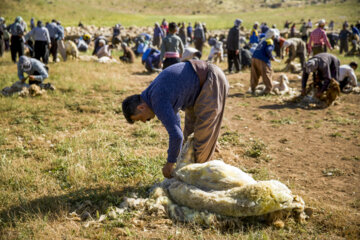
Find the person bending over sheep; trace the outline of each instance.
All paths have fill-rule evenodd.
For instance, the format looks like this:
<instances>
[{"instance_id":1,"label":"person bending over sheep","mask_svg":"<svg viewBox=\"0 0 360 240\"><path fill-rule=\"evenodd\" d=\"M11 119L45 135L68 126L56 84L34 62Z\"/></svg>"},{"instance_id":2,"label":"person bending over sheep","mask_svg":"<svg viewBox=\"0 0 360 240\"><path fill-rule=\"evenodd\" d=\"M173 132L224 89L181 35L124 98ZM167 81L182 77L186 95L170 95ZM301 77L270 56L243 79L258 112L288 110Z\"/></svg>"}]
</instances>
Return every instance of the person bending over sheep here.
<instances>
[{"instance_id":1,"label":"person bending over sheep","mask_svg":"<svg viewBox=\"0 0 360 240\"><path fill-rule=\"evenodd\" d=\"M317 91L316 97L321 97L326 90L327 90L332 79L338 82L339 78L339 70L340 62L338 58L331 54L327 53L320 53L315 56L309 59L305 66L303 73L302 82L302 91L301 95L304 96L306 95L306 86L310 73L313 72L314 81L314 85L319 88L318 93Z\"/></svg>"},{"instance_id":2,"label":"person bending over sheep","mask_svg":"<svg viewBox=\"0 0 360 240\"><path fill-rule=\"evenodd\" d=\"M43 63L38 60L34 58L30 58L25 56L21 56L17 64L18 72L18 77L21 82L25 83L26 80L29 79L29 85L34 84L35 84L41 87L41 88L54 90L54 88L50 83L44 84L43 85L43 81L47 78L48 78L48 68ZM26 78L24 75L25 72L28 76Z\"/></svg>"},{"instance_id":3,"label":"person bending over sheep","mask_svg":"<svg viewBox=\"0 0 360 240\"><path fill-rule=\"evenodd\" d=\"M139 95L133 95L128 97L123 101L122 106L123 113L127 121L132 124L137 121L147 122L156 116L162 122L169 134L169 144L167 161L162 170L163 174L166 178L170 178L178 156L182 147L183 140L186 140L190 134L194 133L194 143L195 159L197 163L202 163L210 160L215 148L220 129L224 111L226 97L227 97L229 86L228 82L222 70L215 65L199 60L189 60L191 61L178 63L171 66L162 71L149 86ZM185 123L184 132L181 131L179 110L185 110Z\"/></svg>"},{"instance_id":4,"label":"person bending over sheep","mask_svg":"<svg viewBox=\"0 0 360 240\"><path fill-rule=\"evenodd\" d=\"M129 63L134 63L135 59L135 54L131 48L127 46L127 44L126 43L122 43L121 45L123 52L123 56L120 56L119 58L122 62Z\"/></svg>"},{"instance_id":5,"label":"person bending over sheep","mask_svg":"<svg viewBox=\"0 0 360 240\"><path fill-rule=\"evenodd\" d=\"M288 47L289 49L289 56L287 60L284 62L287 64L291 64L291 63L297 56L299 59L301 64L301 68L303 68L305 65L306 53L306 44L302 39L298 38L290 38L285 41L281 49L281 55L283 58L283 53Z\"/></svg>"},{"instance_id":6,"label":"person bending over sheep","mask_svg":"<svg viewBox=\"0 0 360 240\"><path fill-rule=\"evenodd\" d=\"M106 42L104 40L100 40L99 43L100 48L96 54L96 55L98 58L107 57L112 58L111 51L114 47L112 44L106 45Z\"/></svg>"},{"instance_id":7,"label":"person bending over sheep","mask_svg":"<svg viewBox=\"0 0 360 240\"><path fill-rule=\"evenodd\" d=\"M357 68L358 64L356 62L352 62L348 65L341 65L339 69L339 79L338 79L341 91L346 93L345 89L348 84L351 87L355 87L358 85L356 76L355 71Z\"/></svg>"}]
</instances>

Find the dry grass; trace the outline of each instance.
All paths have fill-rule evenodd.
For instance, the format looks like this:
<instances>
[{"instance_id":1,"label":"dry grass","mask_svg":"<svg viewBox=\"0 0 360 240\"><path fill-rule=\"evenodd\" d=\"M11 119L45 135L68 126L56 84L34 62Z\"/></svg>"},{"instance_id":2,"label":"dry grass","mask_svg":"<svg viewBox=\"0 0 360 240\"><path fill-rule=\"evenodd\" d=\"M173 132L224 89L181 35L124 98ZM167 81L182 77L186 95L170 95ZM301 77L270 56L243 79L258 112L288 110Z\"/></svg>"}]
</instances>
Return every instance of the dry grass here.
<instances>
[{"instance_id":1,"label":"dry grass","mask_svg":"<svg viewBox=\"0 0 360 240\"><path fill-rule=\"evenodd\" d=\"M280 104L275 96L255 98L245 94L249 84L249 69L241 73L227 76L231 85L241 82L244 86L231 89L227 104L220 140L222 151L216 156L253 174L256 179L279 179L304 198L308 206L316 208L314 216L307 225L300 225L290 221L282 231L260 224L245 224L242 229L226 232L215 229L207 229L144 216L143 223L135 222L130 214L115 222L109 221L99 228L84 228L82 224L68 219L68 214L88 199L92 202L91 215L95 218L112 206L118 206L124 197L136 193L140 196L146 196L148 188L155 182L162 180L161 167L166 160L168 136L158 120L142 124L128 125L122 116L121 101L128 95L140 92L155 78L157 74L148 75L138 59L134 65L110 64L71 61L64 63L50 64L50 80L58 89L36 98L0 97L0 239L109 239L120 238L147 239L151 238L174 239L357 239L360 233L358 191L360 146L359 137L360 96L353 94L342 96L339 105L323 110L307 110ZM298 20L304 16L316 19L319 9L328 18L334 17L339 22L345 20L354 21L360 11L353 7L356 1L348 1L341 7L332 4L303 9L295 11L263 9L240 14L248 28L255 19L280 24L286 19ZM163 16L124 13L120 14L110 7L117 1L108 2L100 9L94 6L99 3L95 0L88 3L88 10L76 16L91 24L111 25L119 20L126 25L151 25L155 21L160 21ZM199 15L188 15L179 10L182 15L173 16L165 15L168 19L192 21L200 19L208 23L209 28L229 27L238 13ZM47 14L45 19L58 18L68 25L76 24L80 20L74 18L85 1L72 2L74 12L68 12L68 0L62 7L54 0L57 10ZM17 81L16 66L10 62L10 56L7 52L0 60L0 89ZM34 1L33 13L27 8L21 12L26 20L48 6L44 1ZM5 17L13 17L19 14L18 8L30 4L27 0L21 1L15 7L14 2L5 0L12 11L6 10ZM291 87L300 88L300 82L291 74ZM342 64L359 59L339 56ZM149 2L146 9L151 14L156 6ZM274 70L281 70L285 64L274 64ZM221 63L220 67L226 70L227 63ZM205 48L204 57L209 53L209 48Z\"/></svg>"},{"instance_id":2,"label":"dry grass","mask_svg":"<svg viewBox=\"0 0 360 240\"><path fill-rule=\"evenodd\" d=\"M134 65L112 64L103 64L72 61L64 63L50 64L50 80L58 89L54 92L49 92L42 97L28 98L13 97L0 99L1 124L0 135L0 218L0 235L5 239L48 239L71 238L110 239L127 237L134 238L145 238L156 237L174 239L213 239L224 238L231 239L328 238L354 237L357 233L354 211L349 207L334 209L332 205L322 198L318 199L312 190L308 193L302 190L306 184L289 179L275 167L283 157L281 151L273 153L275 149L287 147L292 148L297 146L296 139L284 134L276 141L270 141L268 134L254 133L255 125L261 124L271 129L274 124L280 129L307 128L296 124L304 121L298 111L290 109L285 113L281 110L273 110L265 109L254 115L253 111L259 104L272 102L275 98L234 97L237 92L242 92L246 89L234 89L229 99L220 143L223 147L222 158L235 165L249 170L258 179L279 178L304 197L308 205L317 208L317 214L309 224L304 226L290 222L284 230L275 230L268 226L255 224L244 225L244 229L228 232L224 232L214 229L203 230L197 226L182 225L178 223L163 223L161 219L150 219L144 222L143 226L134 223L131 215L116 222L107 222L100 228L84 228L81 223L66 219L68 214L84 201L88 200L92 202L91 214L94 218L103 213L111 206L118 206L124 197L134 192L141 196L146 196L148 188L155 182L162 180L161 167L166 158L167 140L167 133L158 120L143 124L127 125L122 115L120 105L122 100L128 95L142 91L156 75L145 74L139 58ZM324 137L331 141L339 139L334 133L340 132L339 128L346 128L349 133L358 127L359 111L349 105L348 114L344 116L336 110L324 110L326 127L332 126ZM10 57L8 53L0 61L0 88L9 85L16 80L16 66L10 63ZM336 165L319 168L317 173L322 177L324 169L336 169L343 174L335 174L330 179L336 179L347 176L349 170ZM230 85L239 82L248 85L248 69L245 73L229 75ZM341 132L342 137L357 141L357 135ZM309 115L313 120L307 123L316 122L319 117L315 110ZM313 131L315 135L324 130L324 125L307 131ZM359 161L350 160L344 162L358 167ZM349 155L357 157L360 153L358 149ZM351 206L357 206L355 199L350 197ZM225 70L226 64L221 62L220 66ZM358 174L354 174L350 178L358 179ZM251 140L261 138L261 143L257 140ZM267 154L271 152L271 159Z\"/></svg>"}]
</instances>

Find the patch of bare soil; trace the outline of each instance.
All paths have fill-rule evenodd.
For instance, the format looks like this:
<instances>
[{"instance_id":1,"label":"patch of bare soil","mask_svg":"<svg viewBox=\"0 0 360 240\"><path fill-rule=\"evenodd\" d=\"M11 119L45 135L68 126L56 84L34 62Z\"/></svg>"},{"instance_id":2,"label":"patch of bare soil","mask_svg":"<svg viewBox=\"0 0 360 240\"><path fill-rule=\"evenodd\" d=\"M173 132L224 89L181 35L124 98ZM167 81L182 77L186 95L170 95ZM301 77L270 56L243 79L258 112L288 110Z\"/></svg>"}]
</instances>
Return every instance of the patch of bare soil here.
<instances>
[{"instance_id":1,"label":"patch of bare soil","mask_svg":"<svg viewBox=\"0 0 360 240\"><path fill-rule=\"evenodd\" d=\"M321 225L335 233L342 229L352 237L359 236L359 199L360 195L359 190L360 142L359 137L360 127L360 95L352 94L342 94L339 100L334 105L324 109L308 109L300 108L296 104L282 103L277 96L263 97L253 97L245 93L249 86L250 73L245 73L227 76L231 86L236 86L242 83L245 87L235 87L230 90L223 126L229 130L237 132L245 142L254 139L261 140L266 147L266 152L268 156L263 159L259 158L243 157L247 147L236 147L225 148L217 155L228 162L233 160L238 166L250 169L266 168L271 176L287 184L294 193L303 197L308 206L315 208L315 215L310 222ZM299 89L301 86L301 82L296 75L288 74L291 87ZM277 79L278 73L273 78Z\"/></svg>"}]
</instances>

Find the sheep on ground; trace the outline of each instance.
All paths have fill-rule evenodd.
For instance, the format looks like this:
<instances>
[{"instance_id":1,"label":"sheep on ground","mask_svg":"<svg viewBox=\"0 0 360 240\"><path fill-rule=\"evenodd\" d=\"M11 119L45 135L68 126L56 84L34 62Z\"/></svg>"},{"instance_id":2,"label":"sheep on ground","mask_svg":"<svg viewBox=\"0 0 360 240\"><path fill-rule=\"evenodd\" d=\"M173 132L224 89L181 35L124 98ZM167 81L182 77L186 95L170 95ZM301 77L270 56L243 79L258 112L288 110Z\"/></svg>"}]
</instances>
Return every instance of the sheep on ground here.
<instances>
[{"instance_id":1,"label":"sheep on ground","mask_svg":"<svg viewBox=\"0 0 360 240\"><path fill-rule=\"evenodd\" d=\"M66 55L68 56L72 56L73 59L78 59L79 57L79 53L76 45L73 41L67 40L65 43Z\"/></svg>"},{"instance_id":2,"label":"sheep on ground","mask_svg":"<svg viewBox=\"0 0 360 240\"><path fill-rule=\"evenodd\" d=\"M289 81L287 76L285 75L287 74L281 74L279 78L279 82L275 81L273 83L273 87L272 91L277 95L283 95L290 92L290 88L288 87Z\"/></svg>"}]
</instances>

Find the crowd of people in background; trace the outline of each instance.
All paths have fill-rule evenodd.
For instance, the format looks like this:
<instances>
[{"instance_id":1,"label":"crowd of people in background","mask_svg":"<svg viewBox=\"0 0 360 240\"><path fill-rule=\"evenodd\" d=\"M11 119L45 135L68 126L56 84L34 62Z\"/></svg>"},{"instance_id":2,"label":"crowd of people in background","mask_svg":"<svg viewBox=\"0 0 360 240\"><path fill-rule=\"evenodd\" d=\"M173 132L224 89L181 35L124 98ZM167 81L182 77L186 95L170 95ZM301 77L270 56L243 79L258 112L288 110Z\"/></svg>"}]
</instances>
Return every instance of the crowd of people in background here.
<instances>
[{"instance_id":1,"label":"crowd of people in background","mask_svg":"<svg viewBox=\"0 0 360 240\"><path fill-rule=\"evenodd\" d=\"M329 65L329 72L337 72L328 76L322 91L329 85L330 77L335 79L343 84L347 83L355 86L357 82L355 74L347 74L349 80L345 81L339 77L340 62L333 61L332 55L326 52L339 48L339 53L348 56L360 54L360 21L351 25L346 21L341 24L341 30L337 33L333 19L328 24L322 19L313 24L311 19L294 22L286 21L282 32L273 24L255 22L248 33L243 26L241 19L236 19L226 35L209 35L205 23L197 22L193 25L191 22L169 23L164 18L160 24L156 22L153 29L153 34L143 33L133 39L121 37L122 25L118 22L112 29L112 34L111 38L100 35L95 38L87 33L69 42L65 42L64 29L60 21L54 19L50 22L43 23L40 19L35 23L35 18L30 19L30 29L19 15L8 27L4 18L0 17L0 57L5 51L10 50L12 61L21 65L26 60L18 61L25 53L25 48L27 57L36 59L46 65L51 61L55 63L58 61L58 52L66 62L68 48L73 48L81 52L87 52L91 44L94 45L92 55L100 59L105 58L112 59L114 50L121 50L124 54L119 57L119 61L130 64L134 62L137 56L141 56L145 69L149 72L158 72L174 64L194 58L199 59L203 56L203 48L205 43L211 47L207 60L211 62L223 61L227 56L227 70L229 74L239 72L248 66L251 70L250 86L253 93L261 76L266 87L264 94L270 93L272 86L272 72L271 61L279 61L287 56L284 64L291 65L297 57L300 63L300 70L304 73L302 84L306 85L308 72L326 71L319 68L318 64ZM356 68L358 64L354 62L347 68L348 72ZM301 26L297 32L296 26ZM332 59L332 61L325 61L325 59ZM78 26L84 26L80 22ZM26 69L25 66L18 69Z\"/></svg>"}]
</instances>

